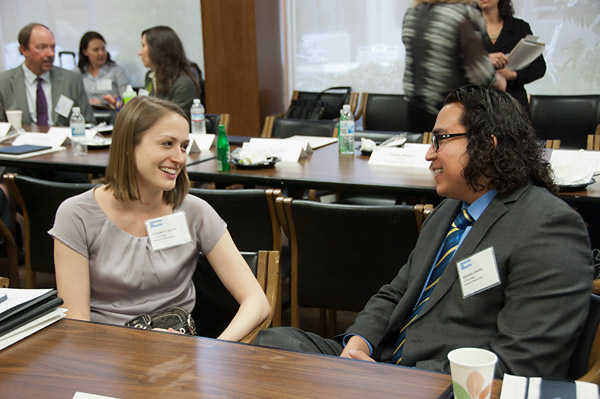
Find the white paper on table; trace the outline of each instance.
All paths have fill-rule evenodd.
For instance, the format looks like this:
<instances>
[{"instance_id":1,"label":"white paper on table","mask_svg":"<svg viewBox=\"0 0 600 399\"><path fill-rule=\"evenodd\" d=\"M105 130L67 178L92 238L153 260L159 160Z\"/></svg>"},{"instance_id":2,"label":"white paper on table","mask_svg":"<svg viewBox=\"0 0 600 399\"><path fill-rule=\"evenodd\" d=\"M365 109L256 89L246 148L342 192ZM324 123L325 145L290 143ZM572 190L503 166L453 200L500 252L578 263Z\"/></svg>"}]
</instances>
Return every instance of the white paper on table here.
<instances>
[{"instance_id":1,"label":"white paper on table","mask_svg":"<svg viewBox=\"0 0 600 399\"><path fill-rule=\"evenodd\" d=\"M197 134L191 133L189 136L190 142L187 148L187 154L200 152L202 150L209 150L213 144L215 139L215 134Z\"/></svg>"},{"instance_id":2,"label":"white paper on table","mask_svg":"<svg viewBox=\"0 0 600 399\"><path fill-rule=\"evenodd\" d=\"M0 122L0 137L5 137L10 129L11 128L11 124L7 122Z\"/></svg>"},{"instance_id":3,"label":"white paper on table","mask_svg":"<svg viewBox=\"0 0 600 399\"><path fill-rule=\"evenodd\" d=\"M59 320L65 316L67 309L61 308L56 308L56 309L27 323L20 327L4 335L0 339L0 350L1 350L36 332L53 323Z\"/></svg>"},{"instance_id":4,"label":"white paper on table","mask_svg":"<svg viewBox=\"0 0 600 399\"><path fill-rule=\"evenodd\" d=\"M105 396L103 395L99 395L81 392L76 392L74 396L73 395L73 399L117 399L119 398Z\"/></svg>"},{"instance_id":5,"label":"white paper on table","mask_svg":"<svg viewBox=\"0 0 600 399\"><path fill-rule=\"evenodd\" d=\"M430 145L410 145L406 144L404 148L392 147L375 147L369 160L369 164L377 165L396 166L408 167L424 169L429 169L430 162L425 159L425 155Z\"/></svg>"},{"instance_id":6,"label":"white paper on table","mask_svg":"<svg viewBox=\"0 0 600 399\"><path fill-rule=\"evenodd\" d=\"M286 138L285 140L290 140L305 141L309 143L310 151L306 148L307 152L311 152L315 149L334 143L338 142L338 138L332 137L310 136L300 136L297 135Z\"/></svg>"},{"instance_id":7,"label":"white paper on table","mask_svg":"<svg viewBox=\"0 0 600 399\"><path fill-rule=\"evenodd\" d=\"M51 135L44 133L32 133L28 132L20 135L16 137L12 144L13 146L30 144L28 145L38 145L43 146L58 147L70 144L70 140L68 136L64 136L60 134Z\"/></svg>"},{"instance_id":8,"label":"white paper on table","mask_svg":"<svg viewBox=\"0 0 600 399\"><path fill-rule=\"evenodd\" d=\"M279 157L283 161L296 162L302 158L307 157L307 152L304 147L304 143L300 141L292 140L273 139L263 138L253 138L248 142L243 144L242 149L243 150L247 149L251 151L261 151L265 157Z\"/></svg>"},{"instance_id":9,"label":"white paper on table","mask_svg":"<svg viewBox=\"0 0 600 399\"><path fill-rule=\"evenodd\" d=\"M591 151L579 150L553 150L549 161L554 174L554 182L558 185L571 185L588 183L592 179L594 172L600 168L598 165L598 155Z\"/></svg>"}]
</instances>

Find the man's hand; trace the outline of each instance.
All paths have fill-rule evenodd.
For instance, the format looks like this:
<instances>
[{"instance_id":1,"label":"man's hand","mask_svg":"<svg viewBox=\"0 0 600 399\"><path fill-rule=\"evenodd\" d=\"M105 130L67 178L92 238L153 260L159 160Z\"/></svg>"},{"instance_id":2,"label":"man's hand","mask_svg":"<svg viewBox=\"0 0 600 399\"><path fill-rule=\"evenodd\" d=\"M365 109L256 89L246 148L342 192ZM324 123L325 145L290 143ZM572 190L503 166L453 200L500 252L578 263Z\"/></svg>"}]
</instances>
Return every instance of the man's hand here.
<instances>
[{"instance_id":1,"label":"man's hand","mask_svg":"<svg viewBox=\"0 0 600 399\"><path fill-rule=\"evenodd\" d=\"M494 52L496 53L492 53L488 54L490 61L495 68L496 69L500 69L504 68L507 64L509 59L508 58L504 53L498 52Z\"/></svg>"},{"instance_id":2,"label":"man's hand","mask_svg":"<svg viewBox=\"0 0 600 399\"><path fill-rule=\"evenodd\" d=\"M375 360L373 359L364 352L359 350L350 350L349 353L349 357L353 359L368 361L375 362Z\"/></svg>"},{"instance_id":3,"label":"man's hand","mask_svg":"<svg viewBox=\"0 0 600 399\"><path fill-rule=\"evenodd\" d=\"M366 354L370 352L369 348L366 342L359 336L354 335L350 338L346 344L340 356L341 357L351 358L358 359L358 357L354 357L350 352L355 352L355 356L359 356L358 353L359 351L366 358L360 360L373 360Z\"/></svg>"}]
</instances>

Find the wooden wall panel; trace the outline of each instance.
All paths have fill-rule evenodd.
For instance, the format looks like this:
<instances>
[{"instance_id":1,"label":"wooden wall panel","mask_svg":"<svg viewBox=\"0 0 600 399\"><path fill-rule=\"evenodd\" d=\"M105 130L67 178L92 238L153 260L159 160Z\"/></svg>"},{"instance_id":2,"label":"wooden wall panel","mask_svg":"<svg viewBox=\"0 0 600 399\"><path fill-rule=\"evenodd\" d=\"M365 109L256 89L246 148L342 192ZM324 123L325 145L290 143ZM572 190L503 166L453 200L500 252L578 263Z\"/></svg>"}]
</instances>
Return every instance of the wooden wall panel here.
<instances>
[{"instance_id":1,"label":"wooden wall panel","mask_svg":"<svg viewBox=\"0 0 600 399\"><path fill-rule=\"evenodd\" d=\"M228 134L257 136L260 132L260 122L255 24L254 1L242 0L201 0L204 50L205 72L205 82L207 113L227 113L231 115Z\"/></svg>"},{"instance_id":2,"label":"wooden wall panel","mask_svg":"<svg viewBox=\"0 0 600 399\"><path fill-rule=\"evenodd\" d=\"M281 51L282 36L280 32L281 0L201 0L204 49L206 104L208 113L227 113L231 115L229 134L237 135L258 136L263 122L266 115L283 111L285 105L283 75L283 61Z\"/></svg>"}]
</instances>

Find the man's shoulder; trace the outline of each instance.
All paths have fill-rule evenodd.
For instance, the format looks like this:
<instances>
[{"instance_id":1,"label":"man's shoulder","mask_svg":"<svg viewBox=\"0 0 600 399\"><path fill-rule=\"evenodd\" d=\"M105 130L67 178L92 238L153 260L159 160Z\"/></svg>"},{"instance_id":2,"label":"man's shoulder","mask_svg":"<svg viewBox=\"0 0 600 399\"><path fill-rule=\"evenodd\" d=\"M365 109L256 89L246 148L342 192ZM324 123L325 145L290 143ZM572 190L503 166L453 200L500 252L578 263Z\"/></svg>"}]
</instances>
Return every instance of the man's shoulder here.
<instances>
[{"instance_id":1,"label":"man's shoulder","mask_svg":"<svg viewBox=\"0 0 600 399\"><path fill-rule=\"evenodd\" d=\"M20 69L22 72L22 65L20 65L16 67L9 70L4 71L0 72L0 80L4 80L10 78L18 73Z\"/></svg>"},{"instance_id":2,"label":"man's shoulder","mask_svg":"<svg viewBox=\"0 0 600 399\"><path fill-rule=\"evenodd\" d=\"M71 80L81 80L81 74L77 73L77 72L69 70L60 67L54 66L53 65L51 73L52 77L59 77Z\"/></svg>"},{"instance_id":3,"label":"man's shoulder","mask_svg":"<svg viewBox=\"0 0 600 399\"><path fill-rule=\"evenodd\" d=\"M567 203L552 193L546 188L533 185L528 185L516 190L510 194L504 196L500 196L499 199L506 203L509 208L513 202L515 207L527 209L527 213L535 214L539 213L548 214L570 213L577 214Z\"/></svg>"}]
</instances>

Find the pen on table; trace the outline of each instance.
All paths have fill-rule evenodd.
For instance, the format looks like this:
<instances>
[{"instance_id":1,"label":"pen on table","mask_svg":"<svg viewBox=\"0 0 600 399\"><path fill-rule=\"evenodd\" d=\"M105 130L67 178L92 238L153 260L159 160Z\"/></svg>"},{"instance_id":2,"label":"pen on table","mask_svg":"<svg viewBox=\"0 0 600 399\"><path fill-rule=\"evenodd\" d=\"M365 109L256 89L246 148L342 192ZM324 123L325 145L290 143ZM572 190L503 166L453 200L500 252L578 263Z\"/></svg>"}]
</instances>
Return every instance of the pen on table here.
<instances>
[{"instance_id":1,"label":"pen on table","mask_svg":"<svg viewBox=\"0 0 600 399\"><path fill-rule=\"evenodd\" d=\"M190 162L185 165L188 166L189 166L205 162L216 158L216 156L213 156L203 159Z\"/></svg>"},{"instance_id":2,"label":"pen on table","mask_svg":"<svg viewBox=\"0 0 600 399\"><path fill-rule=\"evenodd\" d=\"M5 293L1 294L0 295L0 303L6 300L7 300L7 294Z\"/></svg>"},{"instance_id":3,"label":"pen on table","mask_svg":"<svg viewBox=\"0 0 600 399\"><path fill-rule=\"evenodd\" d=\"M438 399L453 399L454 397L453 390L453 386L451 383L438 397Z\"/></svg>"}]
</instances>

